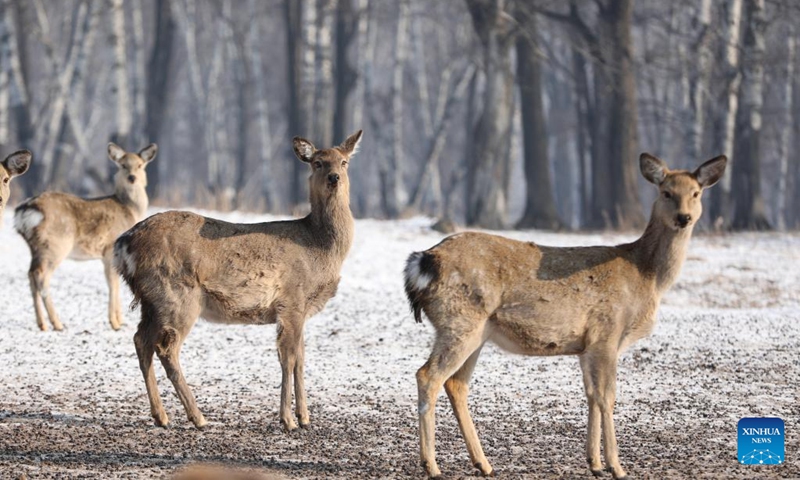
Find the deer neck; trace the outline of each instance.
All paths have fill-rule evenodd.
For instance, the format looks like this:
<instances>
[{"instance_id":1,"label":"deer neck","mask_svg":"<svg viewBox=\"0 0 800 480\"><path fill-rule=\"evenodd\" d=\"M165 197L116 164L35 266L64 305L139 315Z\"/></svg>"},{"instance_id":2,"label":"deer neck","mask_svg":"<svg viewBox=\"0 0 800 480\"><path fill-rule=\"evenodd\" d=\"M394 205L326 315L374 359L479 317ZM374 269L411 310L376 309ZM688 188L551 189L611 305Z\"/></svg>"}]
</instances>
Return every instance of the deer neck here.
<instances>
[{"instance_id":1,"label":"deer neck","mask_svg":"<svg viewBox=\"0 0 800 480\"><path fill-rule=\"evenodd\" d=\"M307 218L308 223L314 237L326 250L330 250L333 257L343 261L351 246L354 234L354 220L350 208L348 195L339 194L335 196L326 198L311 198L311 212Z\"/></svg>"},{"instance_id":2,"label":"deer neck","mask_svg":"<svg viewBox=\"0 0 800 480\"><path fill-rule=\"evenodd\" d=\"M149 205L149 200L144 186L136 185L131 186L117 186L114 196L117 198L122 205L130 210L138 221L144 218L147 209Z\"/></svg>"},{"instance_id":3,"label":"deer neck","mask_svg":"<svg viewBox=\"0 0 800 480\"><path fill-rule=\"evenodd\" d=\"M688 245L692 233L693 225L684 229L676 230L668 227L662 222L655 219L652 216L642 236L632 244L635 259L640 271L654 278L658 292L663 293L673 284L679 274L686 257Z\"/></svg>"}]
</instances>

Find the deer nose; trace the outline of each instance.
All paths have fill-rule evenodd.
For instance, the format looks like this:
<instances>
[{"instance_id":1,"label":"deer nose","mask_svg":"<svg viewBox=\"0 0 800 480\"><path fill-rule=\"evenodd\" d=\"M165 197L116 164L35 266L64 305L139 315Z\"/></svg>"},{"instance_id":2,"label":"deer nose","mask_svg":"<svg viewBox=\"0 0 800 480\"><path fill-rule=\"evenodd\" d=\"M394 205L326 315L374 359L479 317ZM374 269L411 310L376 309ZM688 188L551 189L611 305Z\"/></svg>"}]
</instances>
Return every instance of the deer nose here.
<instances>
[{"instance_id":1,"label":"deer nose","mask_svg":"<svg viewBox=\"0 0 800 480\"><path fill-rule=\"evenodd\" d=\"M339 174L333 173L332 173L328 175L328 179L329 183L334 184L338 183L338 182L340 178Z\"/></svg>"},{"instance_id":2,"label":"deer nose","mask_svg":"<svg viewBox=\"0 0 800 480\"><path fill-rule=\"evenodd\" d=\"M127 178L128 180L131 184L135 183L136 177L133 175L129 175Z\"/></svg>"},{"instance_id":3,"label":"deer nose","mask_svg":"<svg viewBox=\"0 0 800 480\"><path fill-rule=\"evenodd\" d=\"M684 228L688 225L691 220L691 216L688 214L678 214L676 217L676 223L677 223L679 227Z\"/></svg>"}]
</instances>

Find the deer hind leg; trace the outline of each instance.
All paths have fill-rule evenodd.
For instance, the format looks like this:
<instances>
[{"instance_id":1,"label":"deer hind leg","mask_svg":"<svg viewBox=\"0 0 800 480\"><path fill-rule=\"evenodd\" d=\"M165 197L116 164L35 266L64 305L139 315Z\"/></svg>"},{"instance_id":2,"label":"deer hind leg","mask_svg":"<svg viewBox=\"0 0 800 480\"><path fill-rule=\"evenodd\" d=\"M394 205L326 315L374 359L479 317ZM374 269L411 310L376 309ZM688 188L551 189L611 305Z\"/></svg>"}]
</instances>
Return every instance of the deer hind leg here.
<instances>
[{"instance_id":1,"label":"deer hind leg","mask_svg":"<svg viewBox=\"0 0 800 480\"><path fill-rule=\"evenodd\" d=\"M47 260L33 260L29 275L31 278L31 282L36 284L38 295L43 302L49 318L50 322L55 330L59 331L63 330L63 326L55 309L50 292L50 281L56 267L59 262L54 262ZM43 331L44 320L39 318L41 312L38 308L38 303L34 301L37 312L37 322Z\"/></svg>"},{"instance_id":2,"label":"deer hind leg","mask_svg":"<svg viewBox=\"0 0 800 480\"><path fill-rule=\"evenodd\" d=\"M297 414L302 424L304 417L308 421L308 413L305 400L305 394L303 380L303 321L297 316L287 315L278 319L277 350L282 373L280 408L280 419L281 423L287 431L292 431L298 427L291 413L292 396L293 384L297 395ZM294 380L299 380L295 385Z\"/></svg>"},{"instance_id":3,"label":"deer hind leg","mask_svg":"<svg viewBox=\"0 0 800 480\"><path fill-rule=\"evenodd\" d=\"M479 357L482 347L481 346L471 354L458 371L445 382L444 386L455 414L473 465L485 476L493 476L493 470L484 454L473 422L468 409L468 383Z\"/></svg>"},{"instance_id":4,"label":"deer hind leg","mask_svg":"<svg viewBox=\"0 0 800 480\"><path fill-rule=\"evenodd\" d=\"M601 420L601 413L598 401L596 382L592 375L591 366L587 356L581 356L580 360L588 406L588 421L586 451L586 457L591 471L594 476L603 476L603 466L601 461L600 448Z\"/></svg>"},{"instance_id":5,"label":"deer hind leg","mask_svg":"<svg viewBox=\"0 0 800 480\"><path fill-rule=\"evenodd\" d=\"M150 314L152 309L148 305L142 304L142 311L143 320L134 336L134 341L141 371L144 378L152 416L157 426L165 427L169 424L169 419L164 409L158 390L155 373L153 365L153 357L155 350L151 337L147 334L146 330L148 322L145 317Z\"/></svg>"},{"instance_id":6,"label":"deer hind leg","mask_svg":"<svg viewBox=\"0 0 800 480\"><path fill-rule=\"evenodd\" d=\"M301 330L299 341L297 347L297 351L296 360L294 368L294 383L296 408L295 411L300 427L307 428L310 423L309 412L308 412L304 382L304 336Z\"/></svg>"},{"instance_id":7,"label":"deer hind leg","mask_svg":"<svg viewBox=\"0 0 800 480\"><path fill-rule=\"evenodd\" d=\"M180 355L183 342L200 314L200 305L199 292L181 292L176 294L180 300L180 304L172 306L169 313L160 312L154 326L156 331L155 336L157 340L154 345L158 357L183 406L190 421L198 428L204 427L207 423L203 415L197 407L197 403L184 377L180 362Z\"/></svg>"},{"instance_id":8,"label":"deer hind leg","mask_svg":"<svg viewBox=\"0 0 800 480\"><path fill-rule=\"evenodd\" d=\"M113 254L111 249L103 257L104 270L109 290L109 303L108 316L112 329L119 330L122 324L123 317L120 303L119 282L119 278L112 264Z\"/></svg>"},{"instance_id":9,"label":"deer hind leg","mask_svg":"<svg viewBox=\"0 0 800 480\"><path fill-rule=\"evenodd\" d=\"M597 401L602 419L602 431L604 456L607 468L612 474L615 479L624 479L628 478L619 461L613 416L616 393L616 377L618 352L612 351L589 354L588 359L591 375L595 382Z\"/></svg>"},{"instance_id":10,"label":"deer hind leg","mask_svg":"<svg viewBox=\"0 0 800 480\"><path fill-rule=\"evenodd\" d=\"M28 274L29 278L30 286L34 307L37 324L41 331L47 331L47 325L44 318L44 309L42 303L42 299L39 291L43 275L41 269L36 260L33 260Z\"/></svg>"},{"instance_id":11,"label":"deer hind leg","mask_svg":"<svg viewBox=\"0 0 800 480\"><path fill-rule=\"evenodd\" d=\"M470 332L438 332L432 353L428 360L418 371L416 375L418 387L418 406L420 429L420 452L421 462L429 477L439 477L441 473L435 459L435 406L438 395L445 381L463 366L467 360L484 342L482 328L476 328ZM486 461L486 468L491 468Z\"/></svg>"}]
</instances>

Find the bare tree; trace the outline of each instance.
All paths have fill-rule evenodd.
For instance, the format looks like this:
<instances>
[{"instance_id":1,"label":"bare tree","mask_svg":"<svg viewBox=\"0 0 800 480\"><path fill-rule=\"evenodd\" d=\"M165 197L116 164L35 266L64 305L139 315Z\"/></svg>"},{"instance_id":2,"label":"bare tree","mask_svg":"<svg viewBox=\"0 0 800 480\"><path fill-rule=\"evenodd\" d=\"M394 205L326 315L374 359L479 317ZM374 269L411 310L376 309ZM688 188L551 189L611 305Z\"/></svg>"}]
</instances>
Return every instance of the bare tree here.
<instances>
[{"instance_id":1,"label":"bare tree","mask_svg":"<svg viewBox=\"0 0 800 480\"><path fill-rule=\"evenodd\" d=\"M515 37L508 13L503 10L505 2L501 0L466 0L480 44L480 63L485 82L482 98L483 105L473 132L470 148L467 152L468 162L466 202L466 220L469 225L498 229L506 225L507 201L504 189L508 167L514 93L514 78L510 55Z\"/></svg>"},{"instance_id":2,"label":"bare tree","mask_svg":"<svg viewBox=\"0 0 800 480\"><path fill-rule=\"evenodd\" d=\"M538 33L535 14L523 4L519 4L516 9L516 18L523 32L517 39L517 74L520 91L526 186L525 213L517 224L517 228L533 228L558 229L561 225L554 200L548 149L548 134L545 123L542 81L541 55L538 44Z\"/></svg>"},{"instance_id":3,"label":"bare tree","mask_svg":"<svg viewBox=\"0 0 800 480\"><path fill-rule=\"evenodd\" d=\"M762 117L764 78L764 66L766 21L764 11L764 0L745 0L745 27L742 54L742 79L737 112L733 164L736 196L734 200L734 215L732 225L734 229L753 229L762 230L772 228L767 218L765 204L761 191L761 160L760 141L763 121Z\"/></svg>"}]
</instances>

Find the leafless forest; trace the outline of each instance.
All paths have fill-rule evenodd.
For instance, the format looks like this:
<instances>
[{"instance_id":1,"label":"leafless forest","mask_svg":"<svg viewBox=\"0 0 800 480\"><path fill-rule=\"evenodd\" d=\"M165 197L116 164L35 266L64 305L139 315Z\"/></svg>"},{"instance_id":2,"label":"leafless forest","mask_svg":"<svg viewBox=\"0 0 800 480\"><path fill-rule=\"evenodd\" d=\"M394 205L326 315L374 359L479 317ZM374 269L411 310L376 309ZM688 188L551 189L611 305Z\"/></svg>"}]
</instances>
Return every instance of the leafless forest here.
<instances>
[{"instance_id":1,"label":"leafless forest","mask_svg":"<svg viewBox=\"0 0 800 480\"><path fill-rule=\"evenodd\" d=\"M390 218L421 213L479 227L624 228L642 226L651 194L637 172L640 151L653 152L675 167L687 167L724 152L733 161L721 186L706 199L705 229L796 229L800 220L800 164L791 153L799 147L800 113L796 45L800 4L788 0L403 0L2 0L0 71L0 154L27 147L35 153L32 171L17 181L15 200L53 188L91 196L109 192L111 167L104 148L110 139L131 150L157 141L161 152L149 172L149 190L157 204L289 213L304 209L307 168L292 157L290 138L299 134L327 147L360 127L365 131L361 151L351 170L353 211L360 217Z\"/></svg>"}]
</instances>

